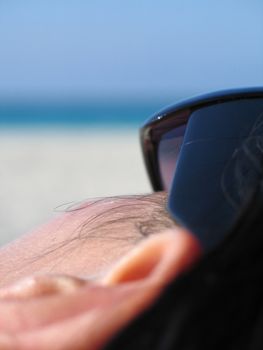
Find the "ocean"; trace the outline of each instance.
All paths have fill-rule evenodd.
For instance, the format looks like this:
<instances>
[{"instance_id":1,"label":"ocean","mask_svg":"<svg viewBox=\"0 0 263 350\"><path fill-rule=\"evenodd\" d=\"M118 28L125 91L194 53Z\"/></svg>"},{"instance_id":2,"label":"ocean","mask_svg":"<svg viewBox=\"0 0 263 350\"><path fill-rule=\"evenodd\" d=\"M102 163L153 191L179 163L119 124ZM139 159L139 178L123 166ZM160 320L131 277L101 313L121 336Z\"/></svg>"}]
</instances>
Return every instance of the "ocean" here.
<instances>
[{"instance_id":1,"label":"ocean","mask_svg":"<svg viewBox=\"0 0 263 350\"><path fill-rule=\"evenodd\" d=\"M97 127L111 127L124 126L138 128L149 117L158 110L164 106L164 103L155 101L149 102L132 102L128 103L120 102L113 102L95 101L97 102L77 103L15 103L11 104L0 102L0 127L39 127L37 126L46 127L58 126L69 127L88 127L92 126Z\"/></svg>"}]
</instances>

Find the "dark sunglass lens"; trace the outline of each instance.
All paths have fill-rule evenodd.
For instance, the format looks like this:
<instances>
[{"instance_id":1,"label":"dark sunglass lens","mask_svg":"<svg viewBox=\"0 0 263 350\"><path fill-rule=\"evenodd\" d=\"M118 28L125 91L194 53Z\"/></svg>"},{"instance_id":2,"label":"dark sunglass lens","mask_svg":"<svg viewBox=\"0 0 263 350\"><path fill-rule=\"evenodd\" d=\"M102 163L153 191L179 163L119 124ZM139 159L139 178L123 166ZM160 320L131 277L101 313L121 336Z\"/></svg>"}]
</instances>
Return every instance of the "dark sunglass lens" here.
<instances>
[{"instance_id":1,"label":"dark sunglass lens","mask_svg":"<svg viewBox=\"0 0 263 350\"><path fill-rule=\"evenodd\" d=\"M186 125L182 125L163 134L160 141L158 148L158 158L159 170L162 183L164 191L170 189L174 174L179 153L183 140L184 132L185 134Z\"/></svg>"},{"instance_id":2,"label":"dark sunglass lens","mask_svg":"<svg viewBox=\"0 0 263 350\"><path fill-rule=\"evenodd\" d=\"M173 178L169 200L169 209L175 219L195 234L206 248L212 248L221 241L234 223L252 192L256 190L262 175L263 143L263 99L259 98L255 99L251 98L216 104L196 110L192 113L188 122L175 173Z\"/></svg>"}]
</instances>

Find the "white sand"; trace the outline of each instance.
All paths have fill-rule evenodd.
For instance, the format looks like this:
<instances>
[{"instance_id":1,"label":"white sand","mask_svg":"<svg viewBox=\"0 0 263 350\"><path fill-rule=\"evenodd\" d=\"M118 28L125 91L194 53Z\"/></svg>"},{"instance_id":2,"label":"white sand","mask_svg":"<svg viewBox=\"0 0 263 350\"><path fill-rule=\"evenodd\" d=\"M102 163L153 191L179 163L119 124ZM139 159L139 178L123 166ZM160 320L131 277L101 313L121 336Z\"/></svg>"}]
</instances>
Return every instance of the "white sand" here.
<instances>
[{"instance_id":1,"label":"white sand","mask_svg":"<svg viewBox=\"0 0 263 350\"><path fill-rule=\"evenodd\" d=\"M56 207L71 202L77 202L88 198L124 194L146 193L151 191L143 164L137 130L130 131L124 130L114 133L110 130L99 131L95 130L85 131L63 131L57 132L29 130L1 130L0 135L0 178L1 182L0 191L1 206L0 211L0 244L5 243L46 221L54 215Z\"/></svg>"}]
</instances>

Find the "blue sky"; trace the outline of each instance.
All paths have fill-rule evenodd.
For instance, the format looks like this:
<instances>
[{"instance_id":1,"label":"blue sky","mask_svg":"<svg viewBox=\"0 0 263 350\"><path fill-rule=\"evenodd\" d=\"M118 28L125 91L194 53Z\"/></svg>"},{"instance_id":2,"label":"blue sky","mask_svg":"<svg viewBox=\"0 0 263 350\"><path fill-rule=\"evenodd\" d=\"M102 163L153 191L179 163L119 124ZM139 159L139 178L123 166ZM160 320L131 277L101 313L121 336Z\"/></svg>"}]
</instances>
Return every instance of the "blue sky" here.
<instances>
[{"instance_id":1,"label":"blue sky","mask_svg":"<svg viewBox=\"0 0 263 350\"><path fill-rule=\"evenodd\" d=\"M135 0L127 2L118 0L101 0L97 1L79 0L37 0L11 0L0 3L0 99L35 98L56 97L60 98L127 97L131 96L140 98L178 95L186 92L197 93L213 90L241 86L263 85L263 0L158 0Z\"/></svg>"}]
</instances>

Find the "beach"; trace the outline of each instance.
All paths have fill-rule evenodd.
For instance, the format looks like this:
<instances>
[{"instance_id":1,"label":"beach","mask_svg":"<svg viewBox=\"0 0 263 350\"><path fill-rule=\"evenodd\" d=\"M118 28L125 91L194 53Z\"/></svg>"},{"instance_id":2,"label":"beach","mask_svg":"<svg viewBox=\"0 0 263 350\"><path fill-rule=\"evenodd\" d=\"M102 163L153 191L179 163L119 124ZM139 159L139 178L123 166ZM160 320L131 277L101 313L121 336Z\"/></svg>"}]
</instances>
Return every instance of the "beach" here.
<instances>
[{"instance_id":1,"label":"beach","mask_svg":"<svg viewBox=\"0 0 263 350\"><path fill-rule=\"evenodd\" d=\"M0 244L2 245L46 222L54 216L65 210L72 204L95 197L129 194L147 193L151 190L144 166L140 148L138 132L136 128L102 129L91 128L55 130L45 129L20 129L9 128L0 130L0 160L1 164L0 173L1 184L0 191L1 206L0 215Z\"/></svg>"}]
</instances>

